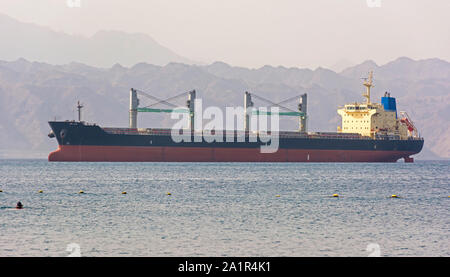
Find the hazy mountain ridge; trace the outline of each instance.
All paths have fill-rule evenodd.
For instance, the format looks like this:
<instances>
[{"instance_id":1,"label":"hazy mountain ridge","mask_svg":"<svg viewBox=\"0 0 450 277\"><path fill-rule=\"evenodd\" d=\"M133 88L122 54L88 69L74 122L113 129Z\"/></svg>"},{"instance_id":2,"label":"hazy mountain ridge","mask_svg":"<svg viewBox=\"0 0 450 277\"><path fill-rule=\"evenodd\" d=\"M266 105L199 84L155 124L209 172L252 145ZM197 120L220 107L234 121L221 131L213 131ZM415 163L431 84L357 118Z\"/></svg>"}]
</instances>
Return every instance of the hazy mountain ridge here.
<instances>
[{"instance_id":1,"label":"hazy mountain ridge","mask_svg":"<svg viewBox=\"0 0 450 277\"><path fill-rule=\"evenodd\" d=\"M116 63L120 63L127 66L131 66L142 61L159 65L165 65L171 62L179 62L189 64L193 64L194 62L173 52L169 49L161 45L148 35L137 33L132 34L119 31L100 31L89 37L76 36L54 31L49 28L29 23L20 22L8 16L0 14L0 60L12 61L21 58L33 61L41 61L53 64L67 64L73 62L77 62L87 64L92 66L109 68Z\"/></svg>"},{"instance_id":2,"label":"hazy mountain ridge","mask_svg":"<svg viewBox=\"0 0 450 277\"><path fill-rule=\"evenodd\" d=\"M401 57L382 66L378 66L375 62L369 60L353 67L347 68L340 73L341 75L352 78L359 78L362 72L367 72L372 69L377 78L385 80L406 79L411 80L434 79L439 79L450 80L450 67L448 62L435 58L415 61L415 60L405 57Z\"/></svg>"},{"instance_id":3,"label":"hazy mountain ridge","mask_svg":"<svg viewBox=\"0 0 450 277\"><path fill-rule=\"evenodd\" d=\"M235 67L219 62L203 66L170 63L165 66L140 63L128 68L118 64L108 68L97 68L79 63L71 63L63 65L53 65L21 59L11 62L0 61L0 157L22 157L34 153L43 158L47 152L57 147L56 141L47 137L49 130L47 121L56 117L60 120L76 118L75 103L80 99L85 105L83 118L90 122L95 122L103 126L116 126L125 127L128 123L128 91L132 87L146 91L157 97L166 98L195 88L203 101L205 107L213 105L220 107L242 105L244 91L249 91L270 99L276 102L308 91L309 131L335 131L341 120L336 112L337 107L346 103L362 100L363 87L361 77L365 77L369 69L366 62L338 73L321 67L315 70L267 66L257 69ZM446 77L450 69L450 63L436 59L415 61L402 58L388 64L374 68L375 87L371 98L379 103L379 97L387 90L397 97L399 110L406 110L414 120L421 133L426 139L425 148L420 158L450 158L449 126L450 109L450 78ZM140 127L170 127L173 122L167 116L155 114L141 114L138 121ZM297 129L297 120L293 118L282 118L282 129ZM185 105L185 97L176 100L177 105ZM154 103L141 97L142 106ZM286 105L294 110L297 103L294 101ZM394 74L393 71L398 71L395 76L389 75L385 79L383 74ZM260 101L254 100L257 106L266 104ZM419 72L423 78L416 78Z\"/></svg>"}]
</instances>

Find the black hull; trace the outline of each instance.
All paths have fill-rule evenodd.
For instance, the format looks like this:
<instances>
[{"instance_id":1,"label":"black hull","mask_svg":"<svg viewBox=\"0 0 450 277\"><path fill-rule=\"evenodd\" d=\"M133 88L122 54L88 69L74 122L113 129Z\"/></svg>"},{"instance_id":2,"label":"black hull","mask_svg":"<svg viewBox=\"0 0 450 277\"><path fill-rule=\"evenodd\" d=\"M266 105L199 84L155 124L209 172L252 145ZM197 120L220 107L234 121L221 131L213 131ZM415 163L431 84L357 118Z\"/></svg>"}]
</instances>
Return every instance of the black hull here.
<instances>
[{"instance_id":1,"label":"black hull","mask_svg":"<svg viewBox=\"0 0 450 277\"><path fill-rule=\"evenodd\" d=\"M198 143L193 136L190 142L174 142L167 130L161 129L161 133L144 134L136 133L137 129L114 129L115 133L95 125L87 125L81 122L49 122L53 132L59 144L59 150L49 154L49 160L54 161L193 161L286 161L349 162L369 162L373 161L384 162L394 162L401 158L405 158L405 161L412 155L420 152L424 143L423 139L394 140L388 139L346 138L319 136L300 136L292 131L293 136L285 135L279 137L278 151L271 153L260 153L261 146L266 144L260 141L250 142L248 136L241 137L245 141L238 142L236 137L233 142L217 142L207 142L203 137ZM142 157L143 152L149 152Z\"/></svg>"}]
</instances>

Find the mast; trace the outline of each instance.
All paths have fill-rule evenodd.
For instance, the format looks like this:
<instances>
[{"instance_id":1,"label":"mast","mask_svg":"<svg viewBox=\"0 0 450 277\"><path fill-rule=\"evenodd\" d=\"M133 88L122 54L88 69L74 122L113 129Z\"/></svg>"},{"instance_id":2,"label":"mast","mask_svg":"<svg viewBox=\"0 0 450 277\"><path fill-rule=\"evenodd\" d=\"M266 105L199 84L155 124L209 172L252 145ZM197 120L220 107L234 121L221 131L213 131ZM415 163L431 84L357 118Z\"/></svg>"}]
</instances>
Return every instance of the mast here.
<instances>
[{"instance_id":1,"label":"mast","mask_svg":"<svg viewBox=\"0 0 450 277\"><path fill-rule=\"evenodd\" d=\"M249 131L250 121L249 108L254 106L252 105L254 105L251 99L251 95L250 93L246 91L244 95L244 131L247 132Z\"/></svg>"},{"instance_id":2,"label":"mast","mask_svg":"<svg viewBox=\"0 0 450 277\"><path fill-rule=\"evenodd\" d=\"M192 134L195 130L195 109L196 91L194 90L188 92L188 97L187 106L189 110L189 115L190 119L189 124L189 129L190 127Z\"/></svg>"},{"instance_id":3,"label":"mast","mask_svg":"<svg viewBox=\"0 0 450 277\"><path fill-rule=\"evenodd\" d=\"M370 71L369 73L369 77L367 78L365 78L365 80L363 84L366 88L366 92L362 95L366 98L366 103L369 104L371 103L370 98L370 90L372 86L373 88L373 71Z\"/></svg>"},{"instance_id":4,"label":"mast","mask_svg":"<svg viewBox=\"0 0 450 277\"><path fill-rule=\"evenodd\" d=\"M78 121L81 122L81 110L83 107L83 106L80 102L80 101L77 102L78 116Z\"/></svg>"},{"instance_id":5,"label":"mast","mask_svg":"<svg viewBox=\"0 0 450 277\"><path fill-rule=\"evenodd\" d=\"M300 96L298 107L299 112L302 113L299 117L299 131L302 132L306 132L307 128L306 129L307 110L307 94L305 93Z\"/></svg>"},{"instance_id":6,"label":"mast","mask_svg":"<svg viewBox=\"0 0 450 277\"><path fill-rule=\"evenodd\" d=\"M130 91L130 99L129 118L129 128L137 128L137 110L139 103L138 96L137 98L137 93L136 89L131 88Z\"/></svg>"}]
</instances>

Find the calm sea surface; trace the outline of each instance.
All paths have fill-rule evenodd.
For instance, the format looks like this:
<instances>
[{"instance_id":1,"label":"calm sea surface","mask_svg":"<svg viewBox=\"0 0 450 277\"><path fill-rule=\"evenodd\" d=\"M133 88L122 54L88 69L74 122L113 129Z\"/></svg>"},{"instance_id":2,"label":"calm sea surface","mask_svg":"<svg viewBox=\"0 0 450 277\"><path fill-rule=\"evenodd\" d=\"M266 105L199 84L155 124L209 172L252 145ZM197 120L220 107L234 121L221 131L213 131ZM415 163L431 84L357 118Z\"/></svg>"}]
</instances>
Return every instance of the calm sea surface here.
<instances>
[{"instance_id":1,"label":"calm sea surface","mask_svg":"<svg viewBox=\"0 0 450 277\"><path fill-rule=\"evenodd\" d=\"M45 160L0 160L0 244L0 256L67 256L79 246L81 256L366 256L370 255L393 256L450 256L450 161L383 164L340 163L326 164L302 163L222 163L50 163ZM19 200L25 205L23 210L13 209ZM401 198L389 198L394 193ZM330 197L337 192L339 198Z\"/></svg>"}]
</instances>

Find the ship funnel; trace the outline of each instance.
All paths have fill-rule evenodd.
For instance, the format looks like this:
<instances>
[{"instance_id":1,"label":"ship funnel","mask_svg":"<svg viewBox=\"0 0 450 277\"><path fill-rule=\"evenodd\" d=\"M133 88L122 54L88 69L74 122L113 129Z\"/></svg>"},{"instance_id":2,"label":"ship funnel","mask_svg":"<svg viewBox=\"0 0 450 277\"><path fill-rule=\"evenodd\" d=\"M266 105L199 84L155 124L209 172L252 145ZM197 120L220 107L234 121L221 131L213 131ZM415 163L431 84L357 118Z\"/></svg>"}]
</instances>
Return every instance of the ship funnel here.
<instances>
[{"instance_id":1,"label":"ship funnel","mask_svg":"<svg viewBox=\"0 0 450 277\"><path fill-rule=\"evenodd\" d=\"M139 103L139 101L137 97L137 92L135 89L131 88L130 93L130 100L129 119L129 128L137 128L137 110Z\"/></svg>"},{"instance_id":2,"label":"ship funnel","mask_svg":"<svg viewBox=\"0 0 450 277\"><path fill-rule=\"evenodd\" d=\"M306 132L307 130L307 107L307 95L306 93L302 95L301 94L299 101L298 109L302 114L299 118L299 131L302 132Z\"/></svg>"},{"instance_id":3,"label":"ship funnel","mask_svg":"<svg viewBox=\"0 0 450 277\"><path fill-rule=\"evenodd\" d=\"M397 117L397 111L396 104L396 100L393 96L392 98L390 94L391 93L385 92L384 96L381 99L381 103L385 111L391 112L395 112L396 114L396 119Z\"/></svg>"}]
</instances>

